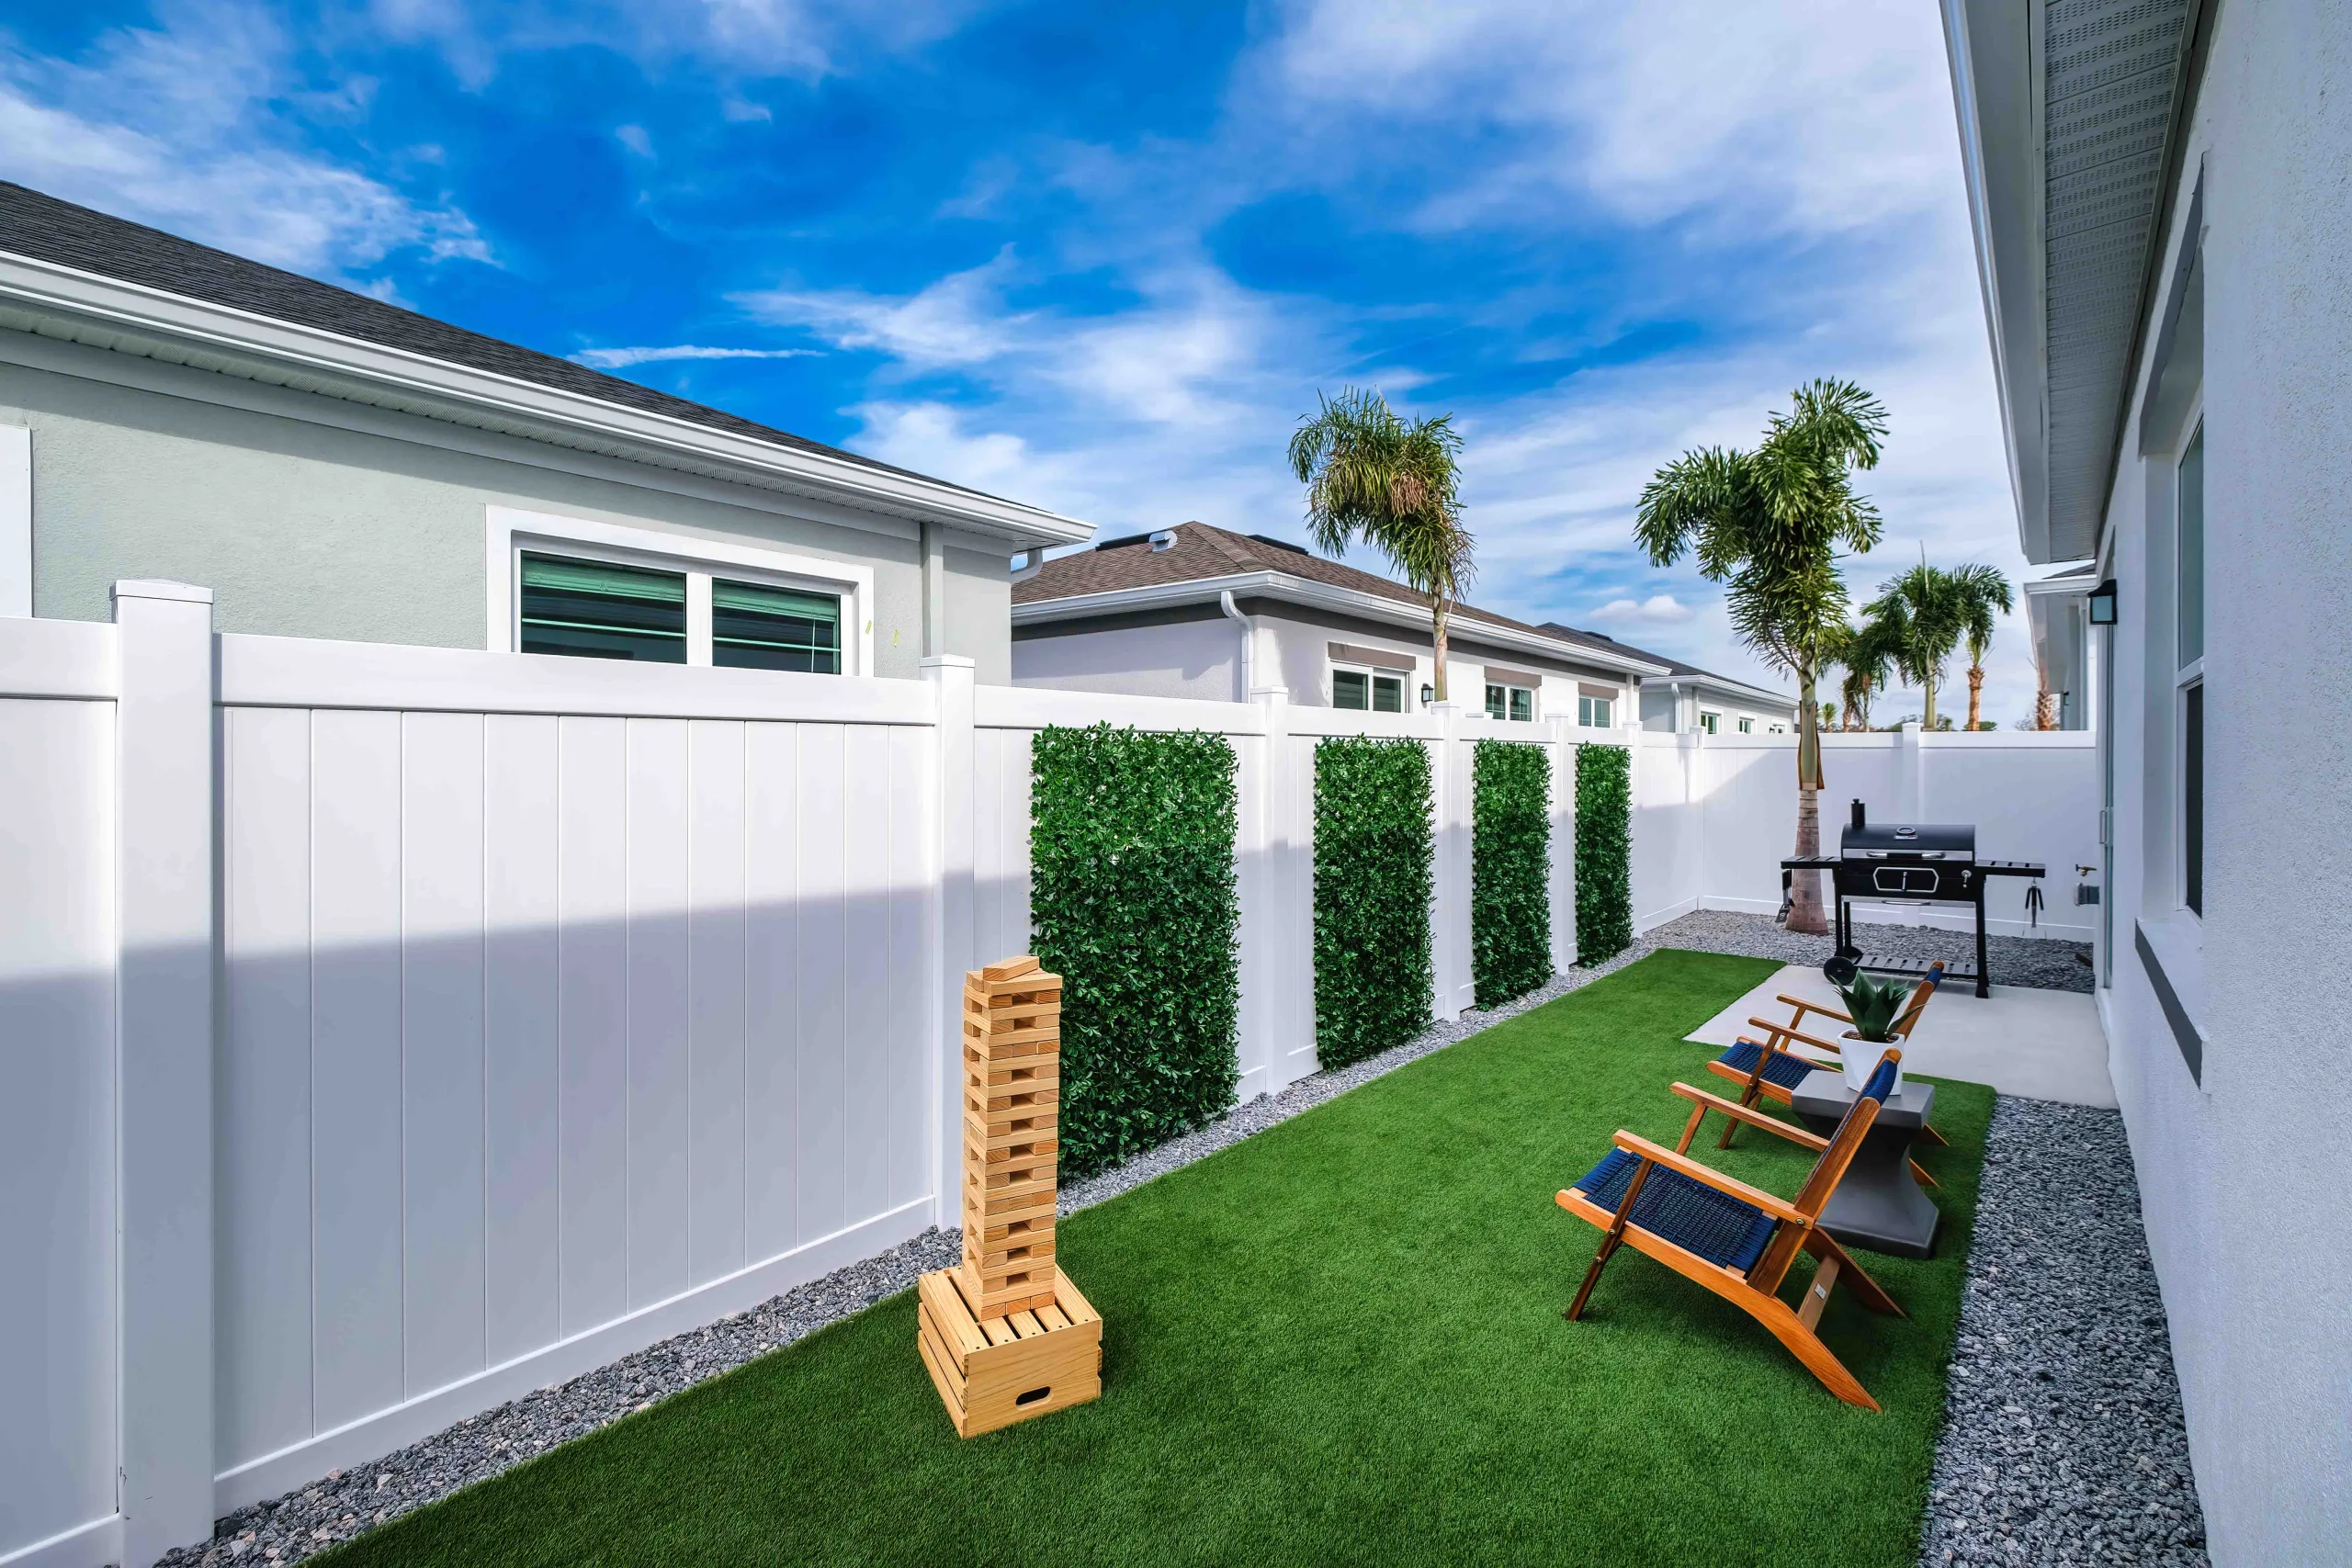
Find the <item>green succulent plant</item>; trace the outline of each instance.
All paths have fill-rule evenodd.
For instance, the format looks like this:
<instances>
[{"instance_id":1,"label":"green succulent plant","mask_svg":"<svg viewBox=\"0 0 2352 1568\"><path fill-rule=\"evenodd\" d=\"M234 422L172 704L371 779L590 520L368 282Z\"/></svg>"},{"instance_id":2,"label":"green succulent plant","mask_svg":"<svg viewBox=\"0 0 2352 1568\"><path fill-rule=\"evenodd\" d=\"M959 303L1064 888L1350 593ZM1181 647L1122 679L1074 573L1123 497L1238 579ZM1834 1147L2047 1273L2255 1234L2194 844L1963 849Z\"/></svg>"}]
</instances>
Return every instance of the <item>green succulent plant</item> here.
<instances>
[{"instance_id":1,"label":"green succulent plant","mask_svg":"<svg viewBox=\"0 0 2352 1568\"><path fill-rule=\"evenodd\" d=\"M1892 1029L1908 996L1908 987L1897 981L1858 974L1852 982L1838 987L1858 1036L1864 1042L1878 1043L1893 1043Z\"/></svg>"}]
</instances>

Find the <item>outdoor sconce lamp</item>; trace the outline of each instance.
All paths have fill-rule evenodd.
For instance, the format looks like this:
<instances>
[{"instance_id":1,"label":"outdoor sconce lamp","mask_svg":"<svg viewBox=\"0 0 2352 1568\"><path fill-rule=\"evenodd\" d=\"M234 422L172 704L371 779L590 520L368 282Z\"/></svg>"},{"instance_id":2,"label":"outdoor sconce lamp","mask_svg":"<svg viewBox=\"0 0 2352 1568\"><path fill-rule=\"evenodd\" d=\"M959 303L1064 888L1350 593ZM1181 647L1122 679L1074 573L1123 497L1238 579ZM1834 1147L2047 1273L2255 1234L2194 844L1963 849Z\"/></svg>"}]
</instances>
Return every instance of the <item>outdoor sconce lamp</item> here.
<instances>
[{"instance_id":1,"label":"outdoor sconce lamp","mask_svg":"<svg viewBox=\"0 0 2352 1568\"><path fill-rule=\"evenodd\" d=\"M2111 626L2117 624L2118 608L2117 585L2112 578L2099 583L2087 596L2089 625Z\"/></svg>"},{"instance_id":2,"label":"outdoor sconce lamp","mask_svg":"<svg viewBox=\"0 0 2352 1568\"><path fill-rule=\"evenodd\" d=\"M1435 698L1435 693L1433 685L1429 683L1423 683L1420 688L1420 699L1425 706L1433 703Z\"/></svg>"}]
</instances>

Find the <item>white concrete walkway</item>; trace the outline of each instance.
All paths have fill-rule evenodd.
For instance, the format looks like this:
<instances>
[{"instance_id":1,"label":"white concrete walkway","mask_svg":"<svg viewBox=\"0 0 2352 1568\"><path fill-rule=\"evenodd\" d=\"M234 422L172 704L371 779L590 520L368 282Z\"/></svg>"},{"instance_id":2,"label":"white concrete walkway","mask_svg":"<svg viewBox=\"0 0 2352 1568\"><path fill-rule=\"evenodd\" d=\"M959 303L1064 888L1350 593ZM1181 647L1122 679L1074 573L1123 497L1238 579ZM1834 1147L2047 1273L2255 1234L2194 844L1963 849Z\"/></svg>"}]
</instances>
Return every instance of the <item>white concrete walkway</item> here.
<instances>
[{"instance_id":1,"label":"white concrete walkway","mask_svg":"<svg viewBox=\"0 0 2352 1568\"><path fill-rule=\"evenodd\" d=\"M1978 999L1968 984L1941 986L1918 1021L1905 1050L1903 1068L1913 1074L1986 1083L2005 1094L2110 1109L2119 1103L2107 1071L2107 1046L2091 995L1994 984L1989 998ZM1721 1049L1742 1036L1761 1037L1747 1021L1754 1016L1784 1022L1792 1010L1773 998L1782 993L1841 1009L1843 1004L1817 967L1790 964L1686 1038ZM1806 1033L1834 1040L1838 1026L1809 1014Z\"/></svg>"}]
</instances>

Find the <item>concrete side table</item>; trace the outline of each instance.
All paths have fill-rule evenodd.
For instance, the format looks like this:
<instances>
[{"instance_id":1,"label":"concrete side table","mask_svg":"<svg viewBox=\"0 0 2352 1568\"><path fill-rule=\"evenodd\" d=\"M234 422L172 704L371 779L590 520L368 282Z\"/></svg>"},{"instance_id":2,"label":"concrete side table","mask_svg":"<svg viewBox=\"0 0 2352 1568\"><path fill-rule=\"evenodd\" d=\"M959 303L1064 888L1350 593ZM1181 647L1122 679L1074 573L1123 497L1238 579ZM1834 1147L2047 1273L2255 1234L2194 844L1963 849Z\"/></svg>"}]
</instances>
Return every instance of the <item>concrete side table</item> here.
<instances>
[{"instance_id":1,"label":"concrete side table","mask_svg":"<svg viewBox=\"0 0 2352 1568\"><path fill-rule=\"evenodd\" d=\"M1825 1229L1842 1245L1909 1258L1930 1258L1940 1213L1908 1169L1912 1145L1929 1120L1934 1099L1934 1086L1909 1080L1883 1107L1820 1217ZM1832 1135L1857 1096L1835 1069L1813 1074L1792 1096L1792 1108L1807 1128L1824 1136Z\"/></svg>"}]
</instances>

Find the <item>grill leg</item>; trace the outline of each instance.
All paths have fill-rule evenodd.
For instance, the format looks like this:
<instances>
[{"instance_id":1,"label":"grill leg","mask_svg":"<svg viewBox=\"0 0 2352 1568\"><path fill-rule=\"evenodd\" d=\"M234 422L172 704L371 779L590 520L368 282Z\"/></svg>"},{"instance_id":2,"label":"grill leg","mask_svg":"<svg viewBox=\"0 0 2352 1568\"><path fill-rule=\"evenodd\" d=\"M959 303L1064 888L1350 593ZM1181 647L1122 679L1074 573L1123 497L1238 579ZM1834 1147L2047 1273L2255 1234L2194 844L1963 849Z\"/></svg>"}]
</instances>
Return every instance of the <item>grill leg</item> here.
<instances>
[{"instance_id":1,"label":"grill leg","mask_svg":"<svg viewBox=\"0 0 2352 1568\"><path fill-rule=\"evenodd\" d=\"M1980 873L1974 877L1976 985L1976 996L1980 998L1989 998L1989 985L1984 903L1985 878Z\"/></svg>"}]
</instances>

